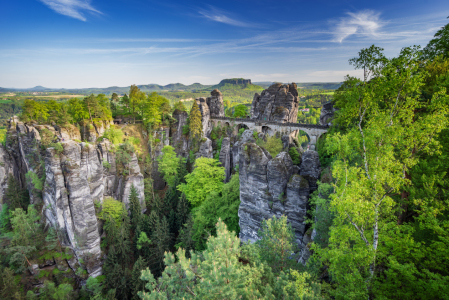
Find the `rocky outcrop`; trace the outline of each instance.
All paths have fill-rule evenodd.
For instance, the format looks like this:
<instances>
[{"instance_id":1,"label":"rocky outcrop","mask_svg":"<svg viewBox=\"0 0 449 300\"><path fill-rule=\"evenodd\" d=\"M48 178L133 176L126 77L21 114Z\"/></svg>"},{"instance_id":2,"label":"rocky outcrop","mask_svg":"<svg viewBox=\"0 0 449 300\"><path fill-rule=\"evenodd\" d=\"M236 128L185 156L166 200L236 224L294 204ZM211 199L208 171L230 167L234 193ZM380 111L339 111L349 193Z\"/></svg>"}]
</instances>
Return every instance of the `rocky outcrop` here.
<instances>
[{"instance_id":1,"label":"rocky outcrop","mask_svg":"<svg viewBox=\"0 0 449 300\"><path fill-rule=\"evenodd\" d=\"M316 191L317 187L317 182L320 176L321 172L321 166L319 158L318 152L311 150L307 150L302 154L300 170L300 175L307 179L310 188L310 192Z\"/></svg>"},{"instance_id":2,"label":"rocky outcrop","mask_svg":"<svg viewBox=\"0 0 449 300\"><path fill-rule=\"evenodd\" d=\"M4 147L0 143L0 210L1 212L4 201L3 201L6 190L8 186L8 178L9 176L13 176L13 167L12 163L13 163L12 159L9 154Z\"/></svg>"},{"instance_id":3,"label":"rocky outcrop","mask_svg":"<svg viewBox=\"0 0 449 300\"><path fill-rule=\"evenodd\" d=\"M230 137L225 137L227 138L223 138L221 146L221 148L219 156L219 160L222 165L225 169L225 182L227 182L230 180L232 169L233 162L232 161L232 154L230 142Z\"/></svg>"},{"instance_id":4,"label":"rocky outcrop","mask_svg":"<svg viewBox=\"0 0 449 300\"><path fill-rule=\"evenodd\" d=\"M84 121L84 123L80 126L80 130L81 140L84 141L88 141L86 142L92 143L96 142L97 138L101 137L104 133L110 126L110 122L101 122L97 123L95 122L91 123L91 122Z\"/></svg>"},{"instance_id":5,"label":"rocky outcrop","mask_svg":"<svg viewBox=\"0 0 449 300\"><path fill-rule=\"evenodd\" d=\"M286 123L290 122L295 124L297 120L298 106L299 101L296 83L284 85L280 83L275 83L265 90L260 95L256 93L253 99L251 110L251 118L263 121L270 121Z\"/></svg>"},{"instance_id":6,"label":"rocky outcrop","mask_svg":"<svg viewBox=\"0 0 449 300\"><path fill-rule=\"evenodd\" d=\"M334 107L332 102L327 102L329 103L325 103L321 109L320 120L320 125L332 125L331 122L334 116L334 114L336 110Z\"/></svg>"},{"instance_id":7,"label":"rocky outcrop","mask_svg":"<svg viewBox=\"0 0 449 300\"><path fill-rule=\"evenodd\" d=\"M214 89L211 93L211 97L206 98L206 102L209 108L211 117L224 117L225 115L224 111L223 96L221 92L217 89Z\"/></svg>"},{"instance_id":8,"label":"rocky outcrop","mask_svg":"<svg viewBox=\"0 0 449 300\"><path fill-rule=\"evenodd\" d=\"M183 157L188 157L189 149L189 140L183 133L183 127L187 125L188 113L184 111L176 110L173 113L173 117L176 121L171 125L170 129L171 145L174 147L177 154Z\"/></svg>"},{"instance_id":9,"label":"rocky outcrop","mask_svg":"<svg viewBox=\"0 0 449 300\"><path fill-rule=\"evenodd\" d=\"M210 112L209 107L206 101L206 98L202 97L197 99L196 100L196 101L199 107L201 113L202 119L202 130L203 134L207 137L210 136L210 131L211 133L212 128L210 120Z\"/></svg>"},{"instance_id":10,"label":"rocky outcrop","mask_svg":"<svg viewBox=\"0 0 449 300\"><path fill-rule=\"evenodd\" d=\"M224 79L219 83L219 87L220 86L227 84L242 85L252 84L251 81L251 79L236 78L234 79Z\"/></svg>"},{"instance_id":11,"label":"rocky outcrop","mask_svg":"<svg viewBox=\"0 0 449 300\"><path fill-rule=\"evenodd\" d=\"M3 170L0 166L0 179L2 174L7 172L14 175L22 186L28 188L32 204L42 204L46 222L52 225L57 231L61 244L71 249L75 256L69 263L70 266L77 266L81 260L85 262L85 266L91 276L101 275L100 242L100 235L94 206L95 202L102 203L105 196L109 196L121 201L128 207L128 200L132 184L136 187L144 212L145 208L143 179L135 153L127 166L128 174L118 174L115 161L115 154L109 141L105 139L97 145L93 145L86 143L80 143L70 139L62 141L61 132L58 128L46 125L28 125L21 122L17 119L11 119L8 134L7 150L0 149L0 160L7 160ZM58 140L63 148L59 150L49 146L46 150L41 150L41 132L45 129L54 134L53 138Z\"/></svg>"},{"instance_id":12,"label":"rocky outcrop","mask_svg":"<svg viewBox=\"0 0 449 300\"><path fill-rule=\"evenodd\" d=\"M212 141L208 138L204 138L203 142L202 140L199 147L199 151L195 154L196 158L203 157L209 158L213 158L213 152Z\"/></svg>"},{"instance_id":13,"label":"rocky outcrop","mask_svg":"<svg viewBox=\"0 0 449 300\"><path fill-rule=\"evenodd\" d=\"M241 145L239 150L240 192L239 223L240 227L240 238L243 242L247 241L254 242L259 238L257 234L261 227L262 221L274 216L279 217L283 215L287 216L287 220L294 230L297 244L302 248L305 246L304 239L306 228L305 220L308 206L308 199L310 192L314 190L320 171L318 156L315 151L308 151L303 155L301 166L294 166L288 152L280 152L275 158L271 158L268 152L254 143L250 141Z\"/></svg>"}]
</instances>

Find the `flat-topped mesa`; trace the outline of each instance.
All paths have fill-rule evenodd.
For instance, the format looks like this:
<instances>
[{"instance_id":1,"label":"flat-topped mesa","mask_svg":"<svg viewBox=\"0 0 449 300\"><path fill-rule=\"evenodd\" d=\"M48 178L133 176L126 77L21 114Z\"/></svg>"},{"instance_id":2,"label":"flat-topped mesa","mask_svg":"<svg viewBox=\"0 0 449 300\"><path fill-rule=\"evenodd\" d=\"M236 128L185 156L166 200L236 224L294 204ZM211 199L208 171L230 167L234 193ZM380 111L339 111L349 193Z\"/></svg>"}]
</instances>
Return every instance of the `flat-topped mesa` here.
<instances>
[{"instance_id":1,"label":"flat-topped mesa","mask_svg":"<svg viewBox=\"0 0 449 300\"><path fill-rule=\"evenodd\" d=\"M297 85L294 83L289 84L275 83L265 90L260 95L256 93L253 99L251 110L251 118L263 121L272 121L286 123L296 123L297 121L298 106L299 100L297 89Z\"/></svg>"},{"instance_id":2,"label":"flat-topped mesa","mask_svg":"<svg viewBox=\"0 0 449 300\"><path fill-rule=\"evenodd\" d=\"M233 79L223 79L219 84L219 86L226 84L233 84L237 85L242 84L252 84L251 81L251 79L235 78L231 78Z\"/></svg>"}]
</instances>

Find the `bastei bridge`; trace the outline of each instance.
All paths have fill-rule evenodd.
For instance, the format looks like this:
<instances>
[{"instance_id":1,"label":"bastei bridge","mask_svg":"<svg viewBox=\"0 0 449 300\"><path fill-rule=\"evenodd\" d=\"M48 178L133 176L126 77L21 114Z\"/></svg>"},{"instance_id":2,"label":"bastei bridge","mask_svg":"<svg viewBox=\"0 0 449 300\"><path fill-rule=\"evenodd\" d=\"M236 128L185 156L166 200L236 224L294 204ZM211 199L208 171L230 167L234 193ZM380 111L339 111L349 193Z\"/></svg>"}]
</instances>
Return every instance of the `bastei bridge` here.
<instances>
[{"instance_id":1,"label":"bastei bridge","mask_svg":"<svg viewBox=\"0 0 449 300\"><path fill-rule=\"evenodd\" d=\"M264 121L255 119L245 118L237 118L221 117L211 116L210 121L215 126L236 126L238 131L241 128L246 128L254 131L266 133L271 136L277 133L284 135L298 134L299 130L303 131L309 136L310 140L310 149L315 151L315 146L318 140L321 135L327 132L329 126L325 125L318 125L294 123L285 123L269 121Z\"/></svg>"}]
</instances>

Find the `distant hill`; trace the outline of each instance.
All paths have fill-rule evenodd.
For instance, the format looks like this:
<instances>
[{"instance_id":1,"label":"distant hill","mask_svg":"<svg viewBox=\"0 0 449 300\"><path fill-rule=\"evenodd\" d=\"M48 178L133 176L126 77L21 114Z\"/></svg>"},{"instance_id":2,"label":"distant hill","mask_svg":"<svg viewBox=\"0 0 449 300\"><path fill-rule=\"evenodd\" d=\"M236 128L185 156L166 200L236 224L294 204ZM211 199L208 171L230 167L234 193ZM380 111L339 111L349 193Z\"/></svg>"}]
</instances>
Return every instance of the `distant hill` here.
<instances>
[{"instance_id":1,"label":"distant hill","mask_svg":"<svg viewBox=\"0 0 449 300\"><path fill-rule=\"evenodd\" d=\"M114 93L121 94L128 93L130 88L129 86L125 87L121 87L115 86L104 88L93 88L71 89L57 88L55 89L51 88L47 88L40 86L36 86L36 87L24 89L6 88L0 88L0 92L4 93L9 92L43 92L41 91L50 92L57 92L79 94L99 94L101 93L106 94L110 94ZM186 85L179 83L174 83L163 86L157 84L137 85L141 90L145 92L172 91L181 91L194 92L198 90L203 90L207 88L211 87L211 85L203 85L199 83L195 83L191 85Z\"/></svg>"},{"instance_id":2,"label":"distant hill","mask_svg":"<svg viewBox=\"0 0 449 300\"><path fill-rule=\"evenodd\" d=\"M168 91L172 92L177 91L191 92L210 91L214 89L227 90L253 90L255 91L268 88L268 87L275 82L256 82L252 83L251 79L237 78L232 78L228 79L223 79L218 85L204 85L200 83L194 83L190 85L185 85L181 83L175 83L164 85L153 84L139 85L137 86L146 93L151 92ZM109 95L113 93L121 94L128 93L130 87L121 87L115 86L104 88L92 88L70 89L58 88L54 89L41 86L36 86L28 89L0 88L0 93L15 92L58 92L74 94L99 94L101 93ZM340 82L307 82L305 83L297 83L298 87L302 87L310 89L336 89L340 87L342 83Z\"/></svg>"}]
</instances>

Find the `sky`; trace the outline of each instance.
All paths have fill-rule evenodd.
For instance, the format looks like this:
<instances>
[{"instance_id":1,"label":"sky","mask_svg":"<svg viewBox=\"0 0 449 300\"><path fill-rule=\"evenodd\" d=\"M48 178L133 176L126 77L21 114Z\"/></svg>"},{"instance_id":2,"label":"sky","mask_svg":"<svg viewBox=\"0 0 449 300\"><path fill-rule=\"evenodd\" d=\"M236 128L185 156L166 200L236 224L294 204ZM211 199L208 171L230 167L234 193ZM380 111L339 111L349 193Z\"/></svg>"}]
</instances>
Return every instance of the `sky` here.
<instances>
[{"instance_id":1,"label":"sky","mask_svg":"<svg viewBox=\"0 0 449 300\"><path fill-rule=\"evenodd\" d=\"M415 45L425 46L437 30L449 22L449 1L445 0L356 0L300 0L272 1L268 0L184 1L124 0L1 0L0 8L0 87L15 88L27 88L39 85L51 88L77 88L123 86L134 84L148 84L191 83L214 84L225 78L243 77L253 81L308 82L342 82L345 75L360 76L360 72L347 63L362 49L374 44L383 48L387 57L395 57L403 47Z\"/></svg>"}]
</instances>

